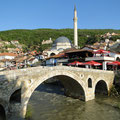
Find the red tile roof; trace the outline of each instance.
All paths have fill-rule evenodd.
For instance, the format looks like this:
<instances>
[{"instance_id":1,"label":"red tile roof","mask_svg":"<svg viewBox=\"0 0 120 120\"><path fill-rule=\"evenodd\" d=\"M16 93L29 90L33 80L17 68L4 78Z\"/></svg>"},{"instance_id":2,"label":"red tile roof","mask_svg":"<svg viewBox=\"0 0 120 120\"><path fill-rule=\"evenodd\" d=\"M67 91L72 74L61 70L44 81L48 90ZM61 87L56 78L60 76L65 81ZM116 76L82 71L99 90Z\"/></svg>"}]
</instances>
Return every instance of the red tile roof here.
<instances>
[{"instance_id":1,"label":"red tile roof","mask_svg":"<svg viewBox=\"0 0 120 120\"><path fill-rule=\"evenodd\" d=\"M17 54L11 53L0 53L0 56L17 56Z\"/></svg>"},{"instance_id":2,"label":"red tile roof","mask_svg":"<svg viewBox=\"0 0 120 120\"><path fill-rule=\"evenodd\" d=\"M59 54L52 56L51 56L48 58L45 59L57 58L60 58L65 57L65 53L59 53Z\"/></svg>"}]
</instances>

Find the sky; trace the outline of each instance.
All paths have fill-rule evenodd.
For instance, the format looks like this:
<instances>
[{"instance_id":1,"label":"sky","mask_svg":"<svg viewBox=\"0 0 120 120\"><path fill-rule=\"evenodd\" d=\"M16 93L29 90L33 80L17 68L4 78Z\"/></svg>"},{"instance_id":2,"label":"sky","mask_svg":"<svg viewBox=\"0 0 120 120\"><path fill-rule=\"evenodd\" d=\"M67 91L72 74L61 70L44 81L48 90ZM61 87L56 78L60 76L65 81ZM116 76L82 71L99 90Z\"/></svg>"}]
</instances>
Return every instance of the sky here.
<instances>
[{"instance_id":1,"label":"sky","mask_svg":"<svg viewBox=\"0 0 120 120\"><path fill-rule=\"evenodd\" d=\"M0 31L15 29L36 29L45 28L58 29L73 28L74 7L75 3L76 4L78 20L78 28L81 29L120 29L120 0L0 0Z\"/></svg>"}]
</instances>

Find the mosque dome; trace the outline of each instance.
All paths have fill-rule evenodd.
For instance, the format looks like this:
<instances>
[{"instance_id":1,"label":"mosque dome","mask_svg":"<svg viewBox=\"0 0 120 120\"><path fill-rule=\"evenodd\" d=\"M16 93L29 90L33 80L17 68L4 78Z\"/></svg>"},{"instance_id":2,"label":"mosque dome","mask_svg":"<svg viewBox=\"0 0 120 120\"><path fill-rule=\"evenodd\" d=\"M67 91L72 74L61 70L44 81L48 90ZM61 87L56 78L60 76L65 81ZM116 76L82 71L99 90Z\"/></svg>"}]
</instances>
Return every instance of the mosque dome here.
<instances>
[{"instance_id":1,"label":"mosque dome","mask_svg":"<svg viewBox=\"0 0 120 120\"><path fill-rule=\"evenodd\" d=\"M61 43L70 43L71 45L71 41L66 37L63 36L58 38L54 41L54 44Z\"/></svg>"}]
</instances>

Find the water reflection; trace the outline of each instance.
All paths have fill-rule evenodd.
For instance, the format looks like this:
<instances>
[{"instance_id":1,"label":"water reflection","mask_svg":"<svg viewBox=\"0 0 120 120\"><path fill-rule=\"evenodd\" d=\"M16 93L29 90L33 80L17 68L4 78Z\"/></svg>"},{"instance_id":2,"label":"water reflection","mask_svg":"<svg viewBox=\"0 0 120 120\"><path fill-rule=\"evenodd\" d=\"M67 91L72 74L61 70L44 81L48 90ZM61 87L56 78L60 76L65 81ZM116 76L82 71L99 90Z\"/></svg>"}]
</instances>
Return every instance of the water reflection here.
<instances>
[{"instance_id":1,"label":"water reflection","mask_svg":"<svg viewBox=\"0 0 120 120\"><path fill-rule=\"evenodd\" d=\"M6 119L4 107L1 105L0 106L0 120L5 120Z\"/></svg>"},{"instance_id":2,"label":"water reflection","mask_svg":"<svg viewBox=\"0 0 120 120\"><path fill-rule=\"evenodd\" d=\"M108 120L106 119L113 120L119 120L120 118L120 110L115 107L113 107L113 104L119 103L119 99L118 101L114 99L114 100L110 98L104 97L99 97L94 100L88 102L84 102L79 100L64 96L64 90L61 86L57 85L45 84L41 84L36 90L31 97L29 103L30 106L31 104L33 111L32 120L67 120Z\"/></svg>"}]
</instances>

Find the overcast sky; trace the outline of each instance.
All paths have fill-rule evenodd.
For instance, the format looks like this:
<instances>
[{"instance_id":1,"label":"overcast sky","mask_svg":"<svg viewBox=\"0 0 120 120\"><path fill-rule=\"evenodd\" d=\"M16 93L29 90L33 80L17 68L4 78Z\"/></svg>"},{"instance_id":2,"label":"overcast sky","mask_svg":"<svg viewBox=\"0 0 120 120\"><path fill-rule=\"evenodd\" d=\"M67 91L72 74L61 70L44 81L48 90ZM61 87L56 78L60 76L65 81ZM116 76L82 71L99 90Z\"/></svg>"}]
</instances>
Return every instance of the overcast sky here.
<instances>
[{"instance_id":1,"label":"overcast sky","mask_svg":"<svg viewBox=\"0 0 120 120\"><path fill-rule=\"evenodd\" d=\"M17 29L28 29L49 28L57 29L68 28L73 28L74 4L76 4L76 6L78 14L78 28L81 29L120 29L120 0L0 0L0 31L4 30Z\"/></svg>"}]
</instances>

